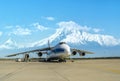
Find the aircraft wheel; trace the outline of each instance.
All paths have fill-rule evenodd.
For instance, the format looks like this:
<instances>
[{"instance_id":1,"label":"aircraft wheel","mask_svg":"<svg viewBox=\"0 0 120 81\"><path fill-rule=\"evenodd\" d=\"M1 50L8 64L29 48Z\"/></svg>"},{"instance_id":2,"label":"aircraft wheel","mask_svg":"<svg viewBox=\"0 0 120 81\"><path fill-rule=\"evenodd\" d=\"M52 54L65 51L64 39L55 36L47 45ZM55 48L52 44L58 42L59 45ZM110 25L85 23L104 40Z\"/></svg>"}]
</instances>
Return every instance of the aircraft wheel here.
<instances>
[{"instance_id":1,"label":"aircraft wheel","mask_svg":"<svg viewBox=\"0 0 120 81\"><path fill-rule=\"evenodd\" d=\"M50 62L52 60L48 59L47 58L47 62Z\"/></svg>"},{"instance_id":2,"label":"aircraft wheel","mask_svg":"<svg viewBox=\"0 0 120 81\"><path fill-rule=\"evenodd\" d=\"M66 60L63 61L66 62Z\"/></svg>"},{"instance_id":3,"label":"aircraft wheel","mask_svg":"<svg viewBox=\"0 0 120 81\"><path fill-rule=\"evenodd\" d=\"M59 59L59 62L66 62L66 60L64 59Z\"/></svg>"},{"instance_id":4,"label":"aircraft wheel","mask_svg":"<svg viewBox=\"0 0 120 81\"><path fill-rule=\"evenodd\" d=\"M60 62L63 62L63 60L61 59L57 60Z\"/></svg>"}]
</instances>

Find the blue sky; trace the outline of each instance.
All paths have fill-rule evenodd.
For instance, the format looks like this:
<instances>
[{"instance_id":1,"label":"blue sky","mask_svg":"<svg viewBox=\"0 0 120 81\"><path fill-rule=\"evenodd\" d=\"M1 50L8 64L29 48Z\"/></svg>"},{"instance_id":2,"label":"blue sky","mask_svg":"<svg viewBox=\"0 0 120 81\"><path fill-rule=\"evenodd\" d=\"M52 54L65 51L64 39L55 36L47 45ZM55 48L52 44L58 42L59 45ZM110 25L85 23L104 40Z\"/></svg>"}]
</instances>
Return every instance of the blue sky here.
<instances>
[{"instance_id":1,"label":"blue sky","mask_svg":"<svg viewBox=\"0 0 120 81\"><path fill-rule=\"evenodd\" d=\"M1 35L0 40L1 38L0 44L4 43L4 42L10 38L13 38L18 41L16 42L20 42L23 44L27 42L31 42L39 40L45 37L49 36L54 33L56 28L58 27L57 24L58 23L64 21L73 21L79 24L79 25L86 26L93 28L97 28L101 30L102 30L101 34L105 34L113 36L118 39L120 39L120 32L119 34L120 28L120 1L118 0L0 0L0 31ZM39 25L43 26L43 28L48 28L46 29L41 30L37 27L40 31L39 32L31 31L34 30L38 31L36 30L38 29L32 28L32 26L36 26ZM20 33L23 31L28 33L22 33L28 37L17 34L20 29L22 31L18 33ZM34 35L30 34L31 32L35 34ZM42 31L45 30L46 30L46 32ZM31 39L32 40L27 40L27 39ZM16 34L17 36L17 37L15 36ZM10 35L13 34L15 35ZM17 39L20 38L22 39Z\"/></svg>"},{"instance_id":2,"label":"blue sky","mask_svg":"<svg viewBox=\"0 0 120 81\"><path fill-rule=\"evenodd\" d=\"M120 27L119 20L120 22L120 4L119 6L120 1L118 0L59 0L61 1L55 0L50 0L52 1L46 0L1 0L0 3L0 24L1 28L7 25L27 25L35 22L39 22L44 25L46 25L50 27L55 27L55 23L61 21L67 21L71 20L81 24L82 25L86 25L92 27L97 27L105 30L105 33L113 35L117 37L120 37L119 31ZM56 18L54 22L45 21L43 17L47 17L49 16Z\"/></svg>"}]
</instances>

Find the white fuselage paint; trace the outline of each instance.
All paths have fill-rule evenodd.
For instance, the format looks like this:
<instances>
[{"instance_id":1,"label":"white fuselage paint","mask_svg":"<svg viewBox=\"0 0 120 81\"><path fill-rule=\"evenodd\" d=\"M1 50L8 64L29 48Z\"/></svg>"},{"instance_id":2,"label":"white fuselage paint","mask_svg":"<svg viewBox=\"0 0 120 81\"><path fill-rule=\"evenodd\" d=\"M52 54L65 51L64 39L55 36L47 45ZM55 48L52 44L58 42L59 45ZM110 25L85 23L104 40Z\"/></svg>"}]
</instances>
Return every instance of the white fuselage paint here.
<instances>
[{"instance_id":1,"label":"white fuselage paint","mask_svg":"<svg viewBox=\"0 0 120 81\"><path fill-rule=\"evenodd\" d=\"M69 57L71 54L70 47L66 44L59 44L57 45L51 50L47 56L47 59L53 59L57 58L62 59Z\"/></svg>"}]
</instances>

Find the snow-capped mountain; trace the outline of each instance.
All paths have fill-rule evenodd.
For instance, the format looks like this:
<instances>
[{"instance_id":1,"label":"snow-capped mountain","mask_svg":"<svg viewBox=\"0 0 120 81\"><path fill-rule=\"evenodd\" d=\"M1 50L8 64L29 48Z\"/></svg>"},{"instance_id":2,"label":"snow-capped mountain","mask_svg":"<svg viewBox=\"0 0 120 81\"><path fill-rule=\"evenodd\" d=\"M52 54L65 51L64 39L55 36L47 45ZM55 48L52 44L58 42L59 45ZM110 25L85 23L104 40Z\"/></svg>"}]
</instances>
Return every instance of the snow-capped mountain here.
<instances>
[{"instance_id":1,"label":"snow-capped mountain","mask_svg":"<svg viewBox=\"0 0 120 81\"><path fill-rule=\"evenodd\" d=\"M97 54L94 56L102 56L102 55L103 54L105 54L109 56L110 53L115 54L112 56L119 55L120 41L120 39L113 37L115 36L101 34L99 33L100 29L96 29L85 26L81 26L76 23L72 21L68 21L70 22L61 22L57 24L58 26L58 27L55 32L55 33L50 36L39 41L24 43L16 43L18 42L11 38L10 38L5 42L1 45L0 46L0 52L6 54L6 55L11 52L12 53L21 52L29 50L32 50L38 48L46 47L48 44L48 39L50 43L50 45L52 45L53 46L62 41L62 42L66 42L67 43L71 46L75 48L77 48L85 50L89 50L94 52ZM18 50L15 50L16 49ZM104 56L106 55L104 55L103 56Z\"/></svg>"},{"instance_id":2,"label":"snow-capped mountain","mask_svg":"<svg viewBox=\"0 0 120 81\"><path fill-rule=\"evenodd\" d=\"M9 49L16 48L17 47L17 43L10 38L0 46L0 49Z\"/></svg>"},{"instance_id":3,"label":"snow-capped mountain","mask_svg":"<svg viewBox=\"0 0 120 81\"><path fill-rule=\"evenodd\" d=\"M108 35L98 34L97 31L98 32L99 29L97 29L96 28L97 32L94 30L96 29L85 26L78 25L78 24L72 21L68 21L70 22L61 22L57 24L58 26L58 28L57 28L55 33L50 36L39 41L34 42L30 43L29 42L27 43L19 44L15 41L13 40L15 39L10 38L5 42L1 45L0 46L1 49L13 49L24 48L28 48L32 47L32 48L46 45L48 44L48 40L51 42L49 43L54 45L61 41L64 42L65 42L71 45L81 46L84 45L82 46L86 45L90 45L93 44L91 45L97 44L99 46L120 46L120 39L118 39L112 36Z\"/></svg>"},{"instance_id":4,"label":"snow-capped mountain","mask_svg":"<svg viewBox=\"0 0 120 81\"><path fill-rule=\"evenodd\" d=\"M116 39L115 37L109 35L105 35L94 33L96 32L91 33L89 32L94 31L90 28L85 26L84 27L79 25L72 21L68 21L70 22L62 22L58 23L59 28L55 30L57 31L52 35L49 37L34 43L33 42L33 47L36 46L40 46L44 45L48 43L48 39L50 42L51 43L63 41L66 42L70 44L85 45L91 43L96 43L101 46L113 46L120 45L120 39Z\"/></svg>"}]
</instances>

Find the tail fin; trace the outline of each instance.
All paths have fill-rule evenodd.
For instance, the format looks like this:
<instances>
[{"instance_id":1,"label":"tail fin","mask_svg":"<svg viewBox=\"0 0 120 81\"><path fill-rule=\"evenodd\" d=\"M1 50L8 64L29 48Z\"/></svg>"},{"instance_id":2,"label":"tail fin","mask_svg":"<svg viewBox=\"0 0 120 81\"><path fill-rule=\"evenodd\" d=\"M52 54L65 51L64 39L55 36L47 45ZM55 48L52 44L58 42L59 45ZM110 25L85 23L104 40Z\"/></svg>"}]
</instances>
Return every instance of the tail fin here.
<instances>
[{"instance_id":1,"label":"tail fin","mask_svg":"<svg viewBox=\"0 0 120 81\"><path fill-rule=\"evenodd\" d=\"M51 49L49 39L48 41L48 45L49 49Z\"/></svg>"}]
</instances>

